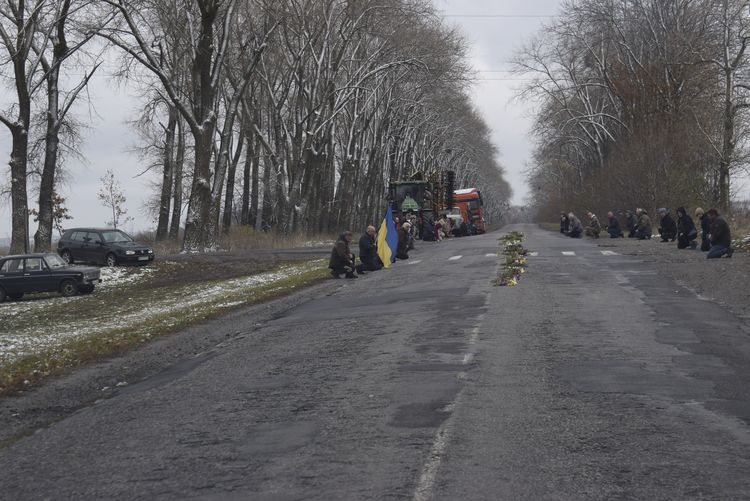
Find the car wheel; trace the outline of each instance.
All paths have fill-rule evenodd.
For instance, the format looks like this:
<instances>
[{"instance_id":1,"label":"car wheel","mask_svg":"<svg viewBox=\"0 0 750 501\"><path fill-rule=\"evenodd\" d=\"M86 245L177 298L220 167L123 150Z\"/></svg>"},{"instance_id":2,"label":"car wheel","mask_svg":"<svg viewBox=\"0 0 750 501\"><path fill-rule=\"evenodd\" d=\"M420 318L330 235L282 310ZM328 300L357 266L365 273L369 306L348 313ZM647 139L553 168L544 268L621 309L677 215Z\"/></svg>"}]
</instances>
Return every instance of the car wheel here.
<instances>
[{"instance_id":1,"label":"car wheel","mask_svg":"<svg viewBox=\"0 0 750 501\"><path fill-rule=\"evenodd\" d=\"M79 288L77 284L72 280L66 280L61 283L60 288L60 292L64 297L68 297L75 296L79 292Z\"/></svg>"},{"instance_id":2,"label":"car wheel","mask_svg":"<svg viewBox=\"0 0 750 501\"><path fill-rule=\"evenodd\" d=\"M68 264L74 264L74 260L72 255L70 251L68 250L64 250L61 254L62 259Z\"/></svg>"},{"instance_id":3,"label":"car wheel","mask_svg":"<svg viewBox=\"0 0 750 501\"><path fill-rule=\"evenodd\" d=\"M8 294L7 296L12 300L19 300L23 298L24 294L25 293L16 293L12 294Z\"/></svg>"},{"instance_id":4,"label":"car wheel","mask_svg":"<svg viewBox=\"0 0 750 501\"><path fill-rule=\"evenodd\" d=\"M0 303L4 302L6 298L6 292L1 286L0 288Z\"/></svg>"},{"instance_id":5,"label":"car wheel","mask_svg":"<svg viewBox=\"0 0 750 501\"><path fill-rule=\"evenodd\" d=\"M117 266L117 259L115 255L111 253L110 253L106 255L105 262L106 266L110 267L114 267Z\"/></svg>"}]
</instances>

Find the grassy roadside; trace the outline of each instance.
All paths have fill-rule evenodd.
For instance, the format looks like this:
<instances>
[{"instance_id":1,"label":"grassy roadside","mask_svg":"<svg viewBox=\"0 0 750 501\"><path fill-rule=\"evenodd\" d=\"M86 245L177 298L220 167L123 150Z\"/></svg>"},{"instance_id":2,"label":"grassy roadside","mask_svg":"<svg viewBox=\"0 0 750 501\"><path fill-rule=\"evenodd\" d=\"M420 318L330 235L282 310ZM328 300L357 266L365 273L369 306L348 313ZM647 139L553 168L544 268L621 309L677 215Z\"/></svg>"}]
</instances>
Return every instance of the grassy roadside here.
<instances>
[{"instance_id":1,"label":"grassy roadside","mask_svg":"<svg viewBox=\"0 0 750 501\"><path fill-rule=\"evenodd\" d=\"M324 260L318 260L280 266L268 272L228 279L152 287L149 282L157 282L159 273L147 268L133 270L120 280L120 286L104 286L91 295L68 298L29 299L23 302L0 304L0 394L8 394L91 361L114 355L163 335L170 334L202 321L213 318L239 307L272 299L317 282L327 276Z\"/></svg>"}]
</instances>

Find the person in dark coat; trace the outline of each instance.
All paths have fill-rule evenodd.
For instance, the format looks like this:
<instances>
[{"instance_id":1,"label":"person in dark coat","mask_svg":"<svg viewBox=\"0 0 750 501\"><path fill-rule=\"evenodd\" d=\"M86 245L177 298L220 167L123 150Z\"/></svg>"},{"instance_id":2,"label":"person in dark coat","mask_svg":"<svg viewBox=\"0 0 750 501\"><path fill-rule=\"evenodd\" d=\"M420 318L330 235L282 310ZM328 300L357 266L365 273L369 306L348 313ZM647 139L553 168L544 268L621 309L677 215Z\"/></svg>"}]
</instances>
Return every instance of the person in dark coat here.
<instances>
[{"instance_id":1,"label":"person in dark coat","mask_svg":"<svg viewBox=\"0 0 750 501\"><path fill-rule=\"evenodd\" d=\"M726 221L721 217L716 209L710 209L707 213L710 223L710 236L711 246L707 256L708 259L719 258L725 255L730 258L733 253L731 246L731 234L730 229Z\"/></svg>"},{"instance_id":2,"label":"person in dark coat","mask_svg":"<svg viewBox=\"0 0 750 501\"><path fill-rule=\"evenodd\" d=\"M625 216L626 220L626 226L629 232L628 237L631 238L636 238L636 228L638 223L638 219L636 215L630 210L626 210Z\"/></svg>"},{"instance_id":3,"label":"person in dark coat","mask_svg":"<svg viewBox=\"0 0 750 501\"><path fill-rule=\"evenodd\" d=\"M355 269L355 258L350 249L350 244L353 238L352 231L344 231L339 237L332 250L329 262L329 267L331 270L331 274L334 278L339 279L341 274L345 274L346 278L358 278L354 273Z\"/></svg>"},{"instance_id":4,"label":"person in dark coat","mask_svg":"<svg viewBox=\"0 0 750 501\"><path fill-rule=\"evenodd\" d=\"M618 219L615 217L614 213L610 211L607 215L608 217L607 231L610 235L610 238L620 238L624 236Z\"/></svg>"},{"instance_id":5,"label":"person in dark coat","mask_svg":"<svg viewBox=\"0 0 750 501\"><path fill-rule=\"evenodd\" d=\"M383 265L377 253L376 236L376 229L372 226L368 226L365 233L361 237L359 241L359 248L360 254L359 258L361 263L358 268L358 273L361 273L369 271L377 271L383 268Z\"/></svg>"},{"instance_id":6,"label":"person in dark coat","mask_svg":"<svg viewBox=\"0 0 750 501\"><path fill-rule=\"evenodd\" d=\"M568 217L565 213L561 213L560 220L560 233L565 234L568 232L569 221Z\"/></svg>"},{"instance_id":7,"label":"person in dark coat","mask_svg":"<svg viewBox=\"0 0 750 501\"><path fill-rule=\"evenodd\" d=\"M710 225L709 216L705 214L703 208L697 207L695 213L695 217L700 221L701 231L701 251L705 252L709 250L711 246L709 237L710 231Z\"/></svg>"},{"instance_id":8,"label":"person in dark coat","mask_svg":"<svg viewBox=\"0 0 750 501\"><path fill-rule=\"evenodd\" d=\"M409 247L409 232L411 228L411 223L405 222L397 232L398 236L398 243L396 257L397 259L404 260L409 259L408 253Z\"/></svg>"},{"instance_id":9,"label":"person in dark coat","mask_svg":"<svg viewBox=\"0 0 750 501\"><path fill-rule=\"evenodd\" d=\"M677 210L677 218L678 233L677 237L678 243L677 245L678 249L684 249L688 247L694 250L697 246L697 231L694 223L691 217L686 212L685 207L679 207Z\"/></svg>"},{"instance_id":10,"label":"person in dark coat","mask_svg":"<svg viewBox=\"0 0 750 501\"><path fill-rule=\"evenodd\" d=\"M665 208L660 208L658 211L660 218L660 223L659 232L661 236L661 242L675 241L677 234L677 225L669 213L669 210Z\"/></svg>"},{"instance_id":11,"label":"person in dark coat","mask_svg":"<svg viewBox=\"0 0 750 501\"><path fill-rule=\"evenodd\" d=\"M569 212L568 217L569 221L568 236L572 238L581 238L582 233L583 231L583 227L581 221L575 216L573 212Z\"/></svg>"}]
</instances>

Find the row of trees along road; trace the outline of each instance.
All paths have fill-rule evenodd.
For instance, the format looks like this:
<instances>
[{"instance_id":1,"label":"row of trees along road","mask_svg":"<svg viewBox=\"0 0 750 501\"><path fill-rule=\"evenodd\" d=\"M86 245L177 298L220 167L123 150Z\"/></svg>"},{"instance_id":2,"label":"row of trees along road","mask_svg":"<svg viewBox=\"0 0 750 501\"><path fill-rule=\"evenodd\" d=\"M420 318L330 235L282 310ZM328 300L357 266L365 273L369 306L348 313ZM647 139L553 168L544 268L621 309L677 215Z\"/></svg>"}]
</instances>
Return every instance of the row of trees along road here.
<instances>
[{"instance_id":1,"label":"row of trees along road","mask_svg":"<svg viewBox=\"0 0 750 501\"><path fill-rule=\"evenodd\" d=\"M456 31L443 23L427 0L0 0L0 35L3 43L2 76L16 88L17 101L0 115L14 139L11 160L12 252L23 250L28 209L27 178L39 185L39 225L35 240L36 250L48 250L51 242L53 203L59 176L60 145L77 137L69 111L101 61L117 61L116 78L138 88L143 99L142 115L133 121L141 139L143 164L128 174L137 175L144 167L160 173L154 205L158 240L177 239L184 223L184 250L209 251L232 225L269 226L285 232L322 232L361 227L382 217L387 181L437 167L456 170L460 186L475 185L482 189L490 218L498 216L509 194L486 124L472 107L466 92L472 74L466 64L466 43ZM35 166L34 143L45 142L43 168ZM59 81L72 82L68 90L60 91ZM46 118L35 126L35 110Z\"/></svg>"},{"instance_id":2,"label":"row of trees along road","mask_svg":"<svg viewBox=\"0 0 750 501\"><path fill-rule=\"evenodd\" d=\"M536 148L529 178L539 215L549 219L566 209L599 211L638 207L717 206L727 212L732 196L732 179L747 166L748 109L750 105L750 71L747 48L750 37L750 2L743 0L574 0L565 2L560 16L516 54L515 68L528 79L520 96L538 100L535 129Z\"/></svg>"}]
</instances>

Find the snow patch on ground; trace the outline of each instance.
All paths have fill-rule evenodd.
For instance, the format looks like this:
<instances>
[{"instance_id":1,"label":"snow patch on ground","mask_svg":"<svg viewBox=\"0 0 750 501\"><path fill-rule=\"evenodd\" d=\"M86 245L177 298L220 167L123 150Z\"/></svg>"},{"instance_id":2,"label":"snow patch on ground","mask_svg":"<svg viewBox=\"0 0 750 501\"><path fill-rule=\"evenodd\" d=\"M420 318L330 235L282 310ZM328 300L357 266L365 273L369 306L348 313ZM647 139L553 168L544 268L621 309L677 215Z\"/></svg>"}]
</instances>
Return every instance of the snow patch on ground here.
<instances>
[{"instance_id":1,"label":"snow patch on ground","mask_svg":"<svg viewBox=\"0 0 750 501\"><path fill-rule=\"evenodd\" d=\"M151 275L155 272L155 268L151 267L106 267L100 269L102 282L98 287L104 289L116 287L121 287L134 284L143 280Z\"/></svg>"},{"instance_id":2,"label":"snow patch on ground","mask_svg":"<svg viewBox=\"0 0 750 501\"><path fill-rule=\"evenodd\" d=\"M323 247L332 246L336 243L333 241L306 241L308 242L304 242L302 246L305 248L310 248Z\"/></svg>"},{"instance_id":3,"label":"snow patch on ground","mask_svg":"<svg viewBox=\"0 0 750 501\"><path fill-rule=\"evenodd\" d=\"M254 289L308 272L322 266L321 261L301 265L284 267L272 272L207 284L200 287L192 285L160 291L148 296L141 295L136 286L129 301L107 302L105 295L116 287L120 290L135 285L155 272L153 268L138 268L134 269L108 268L103 269L101 289L92 295L69 298L55 297L0 305L0 366L20 357L63 347L70 341L108 335L114 331L145 330L144 337L150 337L149 328L177 325L179 318L217 311L246 303L252 296ZM81 322L72 322L68 319L51 318L41 324L37 319L48 309L62 306L73 301L91 301L92 315ZM17 329L13 332L3 331L2 322L9 315L28 315L30 327Z\"/></svg>"}]
</instances>

